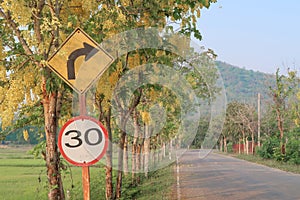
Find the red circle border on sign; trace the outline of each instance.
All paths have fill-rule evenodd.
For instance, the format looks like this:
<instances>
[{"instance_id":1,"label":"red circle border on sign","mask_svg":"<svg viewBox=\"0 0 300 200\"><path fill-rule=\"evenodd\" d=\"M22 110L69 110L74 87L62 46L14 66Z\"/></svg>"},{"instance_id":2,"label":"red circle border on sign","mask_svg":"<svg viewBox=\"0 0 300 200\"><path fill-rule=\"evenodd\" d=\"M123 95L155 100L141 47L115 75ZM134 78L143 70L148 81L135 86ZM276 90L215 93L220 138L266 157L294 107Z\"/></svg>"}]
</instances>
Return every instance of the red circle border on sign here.
<instances>
[{"instance_id":1,"label":"red circle border on sign","mask_svg":"<svg viewBox=\"0 0 300 200\"><path fill-rule=\"evenodd\" d=\"M94 118L87 116L78 116L70 119L64 124L59 133L58 140L58 147L62 156L70 163L76 166L84 167L85 166L89 166L94 164L98 162L105 154L108 147L108 134L106 129L102 123ZM74 161L67 156L63 150L61 142L63 133L67 126L73 122L80 120L89 120L94 122L99 125L104 135L105 141L104 147L101 153L98 157L91 161L86 163L79 163Z\"/></svg>"}]
</instances>

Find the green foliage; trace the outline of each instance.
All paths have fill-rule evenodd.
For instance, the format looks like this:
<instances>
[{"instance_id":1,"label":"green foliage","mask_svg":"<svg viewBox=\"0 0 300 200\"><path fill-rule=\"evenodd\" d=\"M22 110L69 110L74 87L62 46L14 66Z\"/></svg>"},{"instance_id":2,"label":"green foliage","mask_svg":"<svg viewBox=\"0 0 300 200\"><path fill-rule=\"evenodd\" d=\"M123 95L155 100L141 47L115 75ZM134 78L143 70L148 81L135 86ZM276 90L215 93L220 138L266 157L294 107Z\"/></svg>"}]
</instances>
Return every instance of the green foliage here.
<instances>
[{"instance_id":1,"label":"green foliage","mask_svg":"<svg viewBox=\"0 0 300 200\"><path fill-rule=\"evenodd\" d=\"M141 177L140 180L140 184L137 186L133 185L131 179L127 178L124 184L125 189L123 195L124 195L121 199L127 200L128 199L137 199L141 200L156 199L169 199L168 196L175 179L173 175L173 166L171 165L166 167L150 173L148 179Z\"/></svg>"},{"instance_id":2,"label":"green foliage","mask_svg":"<svg viewBox=\"0 0 300 200\"><path fill-rule=\"evenodd\" d=\"M32 155L28 154L31 146L26 146L18 145L17 147L10 145L3 149L0 148L0 177L1 175L0 184L0 198L7 200L36 200L40 199L42 200L47 199L47 189L48 191L45 163L44 159L34 159ZM66 194L68 194L68 199L82 199L82 171L80 167L70 166L67 171L65 169L62 173ZM105 190L101 190L101 193L96 193L100 187L96 184L103 185L104 177L104 173L99 173L99 166L90 168L91 176L91 188L92 190L91 199L105 199L98 196L101 196L105 196ZM94 193L99 195L95 197Z\"/></svg>"},{"instance_id":3,"label":"green foliage","mask_svg":"<svg viewBox=\"0 0 300 200\"><path fill-rule=\"evenodd\" d=\"M275 83L273 75L267 74L260 72L256 72L252 70L248 70L231 65L224 62L216 61L216 64L220 72L224 82L224 85L226 90L226 94L228 102L236 101L240 102L251 103L257 102L257 93L261 93L263 98L262 97L263 102L267 102L271 100L269 92L268 86L273 86Z\"/></svg>"},{"instance_id":4,"label":"green foliage","mask_svg":"<svg viewBox=\"0 0 300 200\"><path fill-rule=\"evenodd\" d=\"M191 149L192 148L198 149L201 148L201 144L203 143L205 136L206 133L208 129L209 125L209 121L207 120L201 120L199 123L198 129L194 139L191 145Z\"/></svg>"},{"instance_id":5,"label":"green foliage","mask_svg":"<svg viewBox=\"0 0 300 200\"><path fill-rule=\"evenodd\" d=\"M34 146L35 147L28 152L34 156L34 158L36 158L40 157L45 156L46 142L47 141L41 141L41 142Z\"/></svg>"},{"instance_id":6,"label":"green foliage","mask_svg":"<svg viewBox=\"0 0 300 200\"><path fill-rule=\"evenodd\" d=\"M17 129L11 130L9 134L6 136L5 141L9 141L16 144L37 144L42 140L44 140L44 132L40 128L31 126L25 126L25 127ZM29 140L27 141L26 142L23 135L23 131L26 130L27 130L29 134Z\"/></svg>"},{"instance_id":7,"label":"green foliage","mask_svg":"<svg viewBox=\"0 0 300 200\"><path fill-rule=\"evenodd\" d=\"M267 159L275 159L275 160L289 163L294 164L300 164L300 129L298 128L297 128L292 131L288 133L286 139L287 137L286 147L285 145L286 150L285 154L282 154L281 151L280 146L282 142L279 138L279 136L275 136L269 137L265 140L263 141L263 145L262 147L257 149L257 152L260 157Z\"/></svg>"},{"instance_id":8,"label":"green foliage","mask_svg":"<svg viewBox=\"0 0 300 200\"><path fill-rule=\"evenodd\" d=\"M242 154L233 155L239 159L243 159L246 160L250 162L257 163L274 168L289 172L300 174L300 169L299 165L297 165L289 163L280 162L273 159L265 159L261 157L258 155L250 155Z\"/></svg>"},{"instance_id":9,"label":"green foliage","mask_svg":"<svg viewBox=\"0 0 300 200\"><path fill-rule=\"evenodd\" d=\"M257 154L261 156L262 158L269 159L274 159L275 157L275 153L276 153L278 148L280 144L280 139L279 141L278 137L267 137L263 142L263 143L262 147L257 149Z\"/></svg>"},{"instance_id":10,"label":"green foliage","mask_svg":"<svg viewBox=\"0 0 300 200\"><path fill-rule=\"evenodd\" d=\"M233 151L233 143L231 142L230 141L227 145L227 151L228 153L232 153Z\"/></svg>"},{"instance_id":11,"label":"green foliage","mask_svg":"<svg viewBox=\"0 0 300 200\"><path fill-rule=\"evenodd\" d=\"M256 116L254 107L248 104L234 101L228 104L226 112L226 116L224 125L222 133L226 138L234 143L238 143L239 140L242 139L252 136L256 128L257 124Z\"/></svg>"},{"instance_id":12,"label":"green foliage","mask_svg":"<svg viewBox=\"0 0 300 200\"><path fill-rule=\"evenodd\" d=\"M300 128L296 128L296 129L289 133L288 136L288 141L286 144L286 162L292 163L295 164L300 164Z\"/></svg>"},{"instance_id":13,"label":"green foliage","mask_svg":"<svg viewBox=\"0 0 300 200\"><path fill-rule=\"evenodd\" d=\"M216 62L223 78L229 103L227 110L225 125L223 131L225 133L232 133L229 135L234 143L238 136L236 133L240 133L243 129L245 124L241 114L243 114L242 106L237 106L243 102L246 104L254 105L257 101L257 93L262 93L262 111L261 130L263 139L261 148L257 148L257 154L264 159L273 159L280 162L285 162L295 164L299 164L299 150L300 146L299 141L299 130L295 128L297 125L297 116L299 105L299 79L295 71L288 71L288 75L280 75L277 69L275 76L243 69L232 66L223 62ZM256 132L256 127L251 128ZM251 121L257 121L254 117ZM254 113L255 109L251 112Z\"/></svg>"},{"instance_id":14,"label":"green foliage","mask_svg":"<svg viewBox=\"0 0 300 200\"><path fill-rule=\"evenodd\" d=\"M268 136L269 137L273 135L274 135L274 133L278 132L277 122L276 119L276 112L273 110L271 105L268 105L261 120L261 131L262 135Z\"/></svg>"},{"instance_id":15,"label":"green foliage","mask_svg":"<svg viewBox=\"0 0 300 200\"><path fill-rule=\"evenodd\" d=\"M202 36L197 28L197 20L200 16L200 9L209 7L216 0L203 0L199 1L181 0L143 1L98 1L94 0L82 2L77 0L63 1L30 1L22 0L18 1L2 0L0 7L1 22L0 29L0 51L1 69L2 74L0 92L0 108L3 127L11 126L15 121L15 114L22 109L27 109L25 105L30 104L24 100L31 100L30 108L27 113L22 113L16 125L21 126L35 123L39 127L43 127L42 122L46 123L45 127L51 126L51 130L47 129L47 143L48 151L46 156L56 155L56 148L49 147L54 143L49 138L55 138L57 121L69 113L64 111L64 106L70 99L64 98L71 94L64 94L62 100L58 97L60 93L65 91L65 84L53 73L45 67L47 58L56 51L61 43L75 27L82 27L99 43L109 37L121 32L139 27L157 27L161 30L175 23L180 24L180 32L188 36L193 35L200 40ZM141 54L141 59L157 63L146 56L155 57L157 51L146 50L146 55ZM120 72L114 75L118 78L125 73L128 66L124 55ZM46 144L40 143L33 152L38 156ZM56 174L49 175L50 190L59 186L57 185L51 186L52 182L57 182L51 180ZM172 106L170 113L176 113L176 107ZM41 120L44 116L51 121Z\"/></svg>"}]
</instances>

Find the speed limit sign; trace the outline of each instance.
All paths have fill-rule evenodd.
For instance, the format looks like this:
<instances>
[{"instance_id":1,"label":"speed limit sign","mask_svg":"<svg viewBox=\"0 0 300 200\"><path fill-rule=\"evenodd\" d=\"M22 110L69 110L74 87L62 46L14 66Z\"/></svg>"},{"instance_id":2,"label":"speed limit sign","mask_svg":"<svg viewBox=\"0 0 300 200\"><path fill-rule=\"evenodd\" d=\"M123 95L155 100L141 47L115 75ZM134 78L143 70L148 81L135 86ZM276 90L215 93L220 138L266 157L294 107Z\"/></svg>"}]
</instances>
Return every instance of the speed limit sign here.
<instances>
[{"instance_id":1,"label":"speed limit sign","mask_svg":"<svg viewBox=\"0 0 300 200\"><path fill-rule=\"evenodd\" d=\"M79 116L71 119L64 125L60 131L58 139L58 146L61 153L64 158L69 162L74 165L79 166L86 166L93 165L103 157L106 151L108 144L108 135L106 130L100 122L93 118L86 116Z\"/></svg>"}]
</instances>

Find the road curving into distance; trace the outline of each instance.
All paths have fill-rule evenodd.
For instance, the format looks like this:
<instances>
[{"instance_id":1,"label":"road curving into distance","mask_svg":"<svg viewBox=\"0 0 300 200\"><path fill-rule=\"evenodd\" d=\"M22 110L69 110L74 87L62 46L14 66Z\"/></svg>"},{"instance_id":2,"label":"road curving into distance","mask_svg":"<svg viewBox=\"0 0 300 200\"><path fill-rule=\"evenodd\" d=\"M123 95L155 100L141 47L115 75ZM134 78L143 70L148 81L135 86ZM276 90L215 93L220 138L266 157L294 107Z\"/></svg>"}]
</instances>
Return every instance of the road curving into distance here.
<instances>
[{"instance_id":1,"label":"road curving into distance","mask_svg":"<svg viewBox=\"0 0 300 200\"><path fill-rule=\"evenodd\" d=\"M206 158L199 158L199 150L188 150L182 157L178 159L178 165L175 171L177 182L172 193L172 199L183 200L189 199L198 200L300 200L300 175L287 172L238 159L214 153L210 153Z\"/></svg>"}]
</instances>

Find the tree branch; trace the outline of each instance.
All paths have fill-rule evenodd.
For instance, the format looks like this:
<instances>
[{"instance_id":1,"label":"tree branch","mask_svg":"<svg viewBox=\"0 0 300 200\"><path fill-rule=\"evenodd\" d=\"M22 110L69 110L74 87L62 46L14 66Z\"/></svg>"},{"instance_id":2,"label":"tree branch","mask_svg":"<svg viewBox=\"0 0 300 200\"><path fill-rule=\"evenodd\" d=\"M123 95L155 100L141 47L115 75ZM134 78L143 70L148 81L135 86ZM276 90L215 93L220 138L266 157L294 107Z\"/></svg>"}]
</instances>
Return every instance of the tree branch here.
<instances>
[{"instance_id":1,"label":"tree branch","mask_svg":"<svg viewBox=\"0 0 300 200\"><path fill-rule=\"evenodd\" d=\"M33 52L32 51L25 40L21 35L21 32L18 27L15 21L12 19L9 10L6 14L2 9L0 9L0 13L1 15L7 22L12 28L16 35L24 50L27 55L33 55Z\"/></svg>"},{"instance_id":2,"label":"tree branch","mask_svg":"<svg viewBox=\"0 0 300 200\"><path fill-rule=\"evenodd\" d=\"M34 28L37 39L37 40L39 44L43 42L43 37L41 33L40 22L42 15L42 11L45 5L45 0L40 0L37 4L36 8L36 12L32 12L34 20Z\"/></svg>"}]
</instances>

